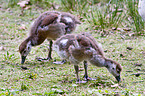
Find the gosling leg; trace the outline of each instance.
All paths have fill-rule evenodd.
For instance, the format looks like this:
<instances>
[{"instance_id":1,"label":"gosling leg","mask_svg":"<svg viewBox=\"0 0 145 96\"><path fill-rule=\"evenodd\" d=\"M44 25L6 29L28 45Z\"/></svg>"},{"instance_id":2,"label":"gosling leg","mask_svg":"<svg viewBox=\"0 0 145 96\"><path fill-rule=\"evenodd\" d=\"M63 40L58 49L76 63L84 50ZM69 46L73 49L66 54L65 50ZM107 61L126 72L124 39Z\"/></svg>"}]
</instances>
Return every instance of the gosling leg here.
<instances>
[{"instance_id":1,"label":"gosling leg","mask_svg":"<svg viewBox=\"0 0 145 96\"><path fill-rule=\"evenodd\" d=\"M49 45L49 50L47 58L47 60L51 60L52 58L51 54L52 52L52 46L53 42L54 41L50 40Z\"/></svg>"},{"instance_id":2,"label":"gosling leg","mask_svg":"<svg viewBox=\"0 0 145 96\"><path fill-rule=\"evenodd\" d=\"M88 81L81 81L78 74L79 70L79 69L78 65L74 65L75 70L77 79L76 83L86 83Z\"/></svg>"},{"instance_id":3,"label":"gosling leg","mask_svg":"<svg viewBox=\"0 0 145 96\"><path fill-rule=\"evenodd\" d=\"M52 51L52 46L53 42L54 41L50 40L49 45L49 50L47 58L43 58L39 57L35 58L39 61L48 61L52 59L51 55Z\"/></svg>"},{"instance_id":4,"label":"gosling leg","mask_svg":"<svg viewBox=\"0 0 145 96\"><path fill-rule=\"evenodd\" d=\"M97 80L94 78L90 78L88 75L87 69L88 65L87 61L84 61L84 67L85 71L84 78L85 81L92 80Z\"/></svg>"}]
</instances>

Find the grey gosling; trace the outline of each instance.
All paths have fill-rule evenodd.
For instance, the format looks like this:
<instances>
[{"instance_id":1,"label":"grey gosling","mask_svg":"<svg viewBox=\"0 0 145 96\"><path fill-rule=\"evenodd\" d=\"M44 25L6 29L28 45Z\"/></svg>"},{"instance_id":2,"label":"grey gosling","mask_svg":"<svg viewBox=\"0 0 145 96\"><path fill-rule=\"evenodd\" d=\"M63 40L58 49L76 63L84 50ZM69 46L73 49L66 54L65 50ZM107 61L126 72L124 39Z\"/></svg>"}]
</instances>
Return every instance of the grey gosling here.
<instances>
[{"instance_id":1,"label":"grey gosling","mask_svg":"<svg viewBox=\"0 0 145 96\"><path fill-rule=\"evenodd\" d=\"M111 74L115 77L118 82L121 80L120 75L122 68L120 64L110 59L105 58L104 53L102 49L101 44L98 43L92 36L85 33L86 34L80 35L81 34L76 35L70 34L65 35L57 39L54 45L53 44L54 49L62 59L66 59L72 63L73 65L74 63L75 73L76 71L77 82L75 83L85 83L90 79L91 81L91 78L88 77L87 68L87 61L88 61L93 65L97 66L98 67L106 67ZM79 68L79 63L82 62L83 60L85 72L84 77L85 81L81 81L78 74Z\"/></svg>"}]
</instances>

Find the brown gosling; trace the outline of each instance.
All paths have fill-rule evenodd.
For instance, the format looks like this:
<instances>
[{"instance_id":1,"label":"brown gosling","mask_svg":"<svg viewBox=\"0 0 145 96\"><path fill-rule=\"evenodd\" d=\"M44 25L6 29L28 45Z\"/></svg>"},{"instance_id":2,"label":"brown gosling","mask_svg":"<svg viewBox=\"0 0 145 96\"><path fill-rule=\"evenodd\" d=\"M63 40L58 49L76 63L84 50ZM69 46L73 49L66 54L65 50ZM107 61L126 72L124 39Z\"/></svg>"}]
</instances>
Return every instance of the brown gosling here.
<instances>
[{"instance_id":1,"label":"brown gosling","mask_svg":"<svg viewBox=\"0 0 145 96\"><path fill-rule=\"evenodd\" d=\"M91 78L88 77L87 68L87 61L88 61L93 65L100 67L106 67L111 74L115 77L118 82L121 80L120 75L122 68L120 64L110 59L105 58L103 50L101 46L92 36L85 33L86 34L81 35L77 34L79 35L68 34L63 36L56 40L56 41L53 47L54 47L54 49L62 59L66 59L70 61L70 62L74 64L74 67L76 72L77 82L75 83L85 83L90 79L91 81ZM80 62L84 61L82 62L84 62L85 75L84 76L85 81L81 81L78 74L79 68L78 66Z\"/></svg>"},{"instance_id":2,"label":"brown gosling","mask_svg":"<svg viewBox=\"0 0 145 96\"><path fill-rule=\"evenodd\" d=\"M24 63L27 56L31 50L32 45L33 46L36 46L42 44L46 39L50 41L49 44L50 42L49 46L49 50L48 55L46 59L42 59L43 60L48 60L52 59L51 55L52 51L52 44L53 44L52 40L56 40L58 38L63 35L68 34L75 30L77 24L80 24L80 21L73 15L69 13L63 12L52 11L52 12L47 11L42 14L37 18L32 26L30 31L30 35L23 41L19 47L19 51L21 56L21 64L23 64ZM40 60L41 60L41 59L37 59Z\"/></svg>"}]
</instances>

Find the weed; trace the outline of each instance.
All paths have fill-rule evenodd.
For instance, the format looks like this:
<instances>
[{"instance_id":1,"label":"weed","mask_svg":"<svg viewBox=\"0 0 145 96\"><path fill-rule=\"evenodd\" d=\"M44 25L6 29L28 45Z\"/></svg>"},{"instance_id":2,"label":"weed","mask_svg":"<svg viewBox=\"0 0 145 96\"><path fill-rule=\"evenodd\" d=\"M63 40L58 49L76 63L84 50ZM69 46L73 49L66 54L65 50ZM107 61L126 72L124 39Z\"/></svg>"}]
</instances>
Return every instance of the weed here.
<instances>
[{"instance_id":1,"label":"weed","mask_svg":"<svg viewBox=\"0 0 145 96\"><path fill-rule=\"evenodd\" d=\"M48 8L52 7L52 3L55 1L52 0L30 0L31 4L35 5L42 8Z\"/></svg>"},{"instance_id":2,"label":"weed","mask_svg":"<svg viewBox=\"0 0 145 96\"><path fill-rule=\"evenodd\" d=\"M29 78L32 79L33 79L37 78L37 74L31 73L30 74Z\"/></svg>"},{"instance_id":3,"label":"weed","mask_svg":"<svg viewBox=\"0 0 145 96\"><path fill-rule=\"evenodd\" d=\"M64 7L65 11L69 11L71 13L74 11L78 13L79 13L80 16L83 16L81 15L85 12L84 11L88 9L88 0L61 0L61 2L63 6L63 9Z\"/></svg>"},{"instance_id":4,"label":"weed","mask_svg":"<svg viewBox=\"0 0 145 96\"><path fill-rule=\"evenodd\" d=\"M27 85L23 83L21 85L21 91L28 90L29 89Z\"/></svg>"},{"instance_id":5,"label":"weed","mask_svg":"<svg viewBox=\"0 0 145 96\"><path fill-rule=\"evenodd\" d=\"M13 6L18 5L16 4L20 1L18 0L8 0L8 7L15 7Z\"/></svg>"},{"instance_id":6,"label":"weed","mask_svg":"<svg viewBox=\"0 0 145 96\"><path fill-rule=\"evenodd\" d=\"M113 5L115 5L116 6L112 6L113 4L112 5L110 1L109 3L105 4L108 5L103 7L105 8L100 9L97 7L92 8L94 7L92 7L90 12L90 17L89 16L87 17L86 16L85 14L86 19L87 18L90 18L91 19L87 19L92 26L94 26L92 27L97 26L99 27L95 27L95 31L96 29L97 31L100 27L99 26L101 26L102 29L100 30L104 30L106 28L113 28L111 27L119 28L117 27L121 24L120 23L123 19L122 20L122 15L123 11L118 11L120 7L119 8L120 4L119 3L121 2L117 2ZM102 11L106 10L105 11L105 12Z\"/></svg>"},{"instance_id":7,"label":"weed","mask_svg":"<svg viewBox=\"0 0 145 96\"><path fill-rule=\"evenodd\" d=\"M143 23L142 19L138 13L136 5L137 5L136 1L134 0L128 0L127 2L128 6L127 6L129 10L129 14L128 12L129 16L131 16L131 17L133 21L133 23L135 27L135 31L137 35L141 35L145 34L144 31L144 21Z\"/></svg>"},{"instance_id":8,"label":"weed","mask_svg":"<svg viewBox=\"0 0 145 96\"><path fill-rule=\"evenodd\" d=\"M7 52L5 55L4 53L4 57L5 61L10 60L12 60L14 58L14 54L12 54L10 55L8 51Z\"/></svg>"}]
</instances>

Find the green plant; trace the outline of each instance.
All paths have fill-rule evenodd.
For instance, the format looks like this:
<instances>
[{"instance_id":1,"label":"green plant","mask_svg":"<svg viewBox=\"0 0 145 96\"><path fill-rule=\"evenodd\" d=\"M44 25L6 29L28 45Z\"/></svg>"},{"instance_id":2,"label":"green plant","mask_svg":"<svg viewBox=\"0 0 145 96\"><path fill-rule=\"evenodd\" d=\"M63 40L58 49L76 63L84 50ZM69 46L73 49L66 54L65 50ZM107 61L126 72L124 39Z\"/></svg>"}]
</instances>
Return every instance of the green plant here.
<instances>
[{"instance_id":1,"label":"green plant","mask_svg":"<svg viewBox=\"0 0 145 96\"><path fill-rule=\"evenodd\" d=\"M9 54L8 50L6 54L4 54L4 59L6 60L10 60L14 58L14 54Z\"/></svg>"},{"instance_id":2,"label":"green plant","mask_svg":"<svg viewBox=\"0 0 145 96\"><path fill-rule=\"evenodd\" d=\"M28 90L29 89L27 85L23 83L21 85L21 91Z\"/></svg>"},{"instance_id":3,"label":"green plant","mask_svg":"<svg viewBox=\"0 0 145 96\"><path fill-rule=\"evenodd\" d=\"M68 11L72 13L73 11L78 12L80 16L85 12L86 12L85 9L86 11L89 6L88 5L88 0L61 0L61 4L63 5L63 9L65 9L65 11Z\"/></svg>"},{"instance_id":4,"label":"green plant","mask_svg":"<svg viewBox=\"0 0 145 96\"><path fill-rule=\"evenodd\" d=\"M128 13L132 20L133 20L132 24L133 23L135 27L135 32L137 35L141 35L145 34L144 31L144 21L143 23L142 19L138 13L136 5L137 5L136 1L134 0L129 0L127 1L128 7L127 5L129 12Z\"/></svg>"},{"instance_id":5,"label":"green plant","mask_svg":"<svg viewBox=\"0 0 145 96\"><path fill-rule=\"evenodd\" d=\"M18 5L16 4L20 1L18 0L8 0L8 7L15 7L13 6Z\"/></svg>"},{"instance_id":6,"label":"green plant","mask_svg":"<svg viewBox=\"0 0 145 96\"><path fill-rule=\"evenodd\" d=\"M107 21L108 21L108 22L107 26L110 27L108 26L113 27L117 28L118 27L120 23L123 19L121 16L122 16L123 10L119 11L120 6L119 8L120 4L120 2L115 2L115 6L110 6L110 4L108 4L108 6L106 8L105 16L104 16L105 18L108 14L109 16L109 17Z\"/></svg>"},{"instance_id":7,"label":"green plant","mask_svg":"<svg viewBox=\"0 0 145 96\"><path fill-rule=\"evenodd\" d=\"M102 29L105 29L105 17L99 10L98 13L98 22L99 22Z\"/></svg>"},{"instance_id":8,"label":"green plant","mask_svg":"<svg viewBox=\"0 0 145 96\"><path fill-rule=\"evenodd\" d=\"M34 79L37 78L37 74L34 74L32 71L30 74L29 72L29 77L30 79Z\"/></svg>"},{"instance_id":9,"label":"green plant","mask_svg":"<svg viewBox=\"0 0 145 96\"><path fill-rule=\"evenodd\" d=\"M88 19L87 20L91 25L93 28L95 25L95 30L97 30L101 27L102 29L100 30L104 30L105 28L109 28L113 27L117 28L120 24L120 23L123 19L123 13L122 9L121 11L119 10L120 6L121 5L119 4L123 2L113 2L111 4L111 0L109 3L105 4L105 6L101 6L102 8L103 9L99 9L99 8L95 6L91 7L91 9L90 14L86 15L85 13L84 17Z\"/></svg>"},{"instance_id":10,"label":"green plant","mask_svg":"<svg viewBox=\"0 0 145 96\"><path fill-rule=\"evenodd\" d=\"M48 8L52 7L52 3L55 1L52 0L30 0L30 2L34 5L44 8Z\"/></svg>"}]
</instances>

